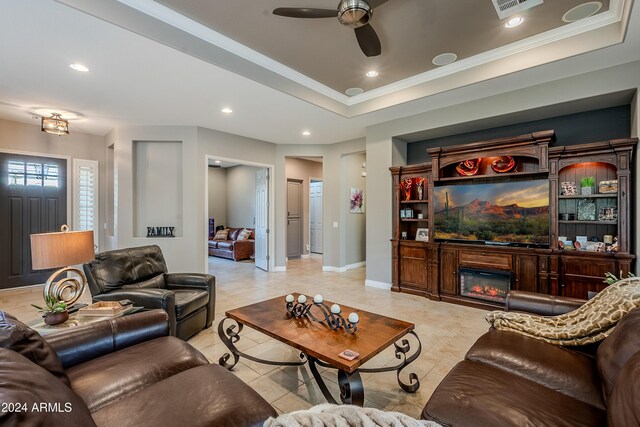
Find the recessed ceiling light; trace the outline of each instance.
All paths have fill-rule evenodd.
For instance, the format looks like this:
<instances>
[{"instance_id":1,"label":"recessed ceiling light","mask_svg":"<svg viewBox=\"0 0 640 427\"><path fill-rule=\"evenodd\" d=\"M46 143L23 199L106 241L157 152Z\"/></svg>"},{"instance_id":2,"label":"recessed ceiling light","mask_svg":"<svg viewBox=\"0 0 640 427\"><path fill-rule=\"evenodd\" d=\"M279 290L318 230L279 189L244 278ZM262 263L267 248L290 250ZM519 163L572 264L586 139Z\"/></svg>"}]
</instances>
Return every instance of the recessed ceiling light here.
<instances>
[{"instance_id":1,"label":"recessed ceiling light","mask_svg":"<svg viewBox=\"0 0 640 427\"><path fill-rule=\"evenodd\" d=\"M506 28L514 28L520 25L524 22L524 18L517 16L508 20L506 24L505 25Z\"/></svg>"},{"instance_id":2,"label":"recessed ceiling light","mask_svg":"<svg viewBox=\"0 0 640 427\"><path fill-rule=\"evenodd\" d=\"M229 114L233 112L232 108L226 107L222 109L221 112L226 113L224 114Z\"/></svg>"},{"instance_id":3,"label":"recessed ceiling light","mask_svg":"<svg viewBox=\"0 0 640 427\"><path fill-rule=\"evenodd\" d=\"M374 70L371 70L366 73L366 76L371 78L379 75L379 72Z\"/></svg>"},{"instance_id":4,"label":"recessed ceiling light","mask_svg":"<svg viewBox=\"0 0 640 427\"><path fill-rule=\"evenodd\" d=\"M302 131L302 135L305 136L310 136L311 134L311 132L307 130L303 130L305 131Z\"/></svg>"},{"instance_id":5,"label":"recessed ceiling light","mask_svg":"<svg viewBox=\"0 0 640 427\"><path fill-rule=\"evenodd\" d=\"M219 160L215 160L214 163L216 164L220 164L223 163Z\"/></svg>"},{"instance_id":6,"label":"recessed ceiling light","mask_svg":"<svg viewBox=\"0 0 640 427\"><path fill-rule=\"evenodd\" d=\"M562 18L563 22L569 23L584 19L593 15L597 13L602 7L602 3L598 1L590 1L592 2L587 2L574 7L565 13Z\"/></svg>"},{"instance_id":7,"label":"recessed ceiling light","mask_svg":"<svg viewBox=\"0 0 640 427\"><path fill-rule=\"evenodd\" d=\"M89 72L90 70L88 67L82 64L78 63L73 63L69 65L69 67L77 71L82 72Z\"/></svg>"},{"instance_id":8,"label":"recessed ceiling light","mask_svg":"<svg viewBox=\"0 0 640 427\"><path fill-rule=\"evenodd\" d=\"M456 61L457 59L457 55L453 53L443 53L433 58L432 62L434 65L441 66L447 65L452 63Z\"/></svg>"},{"instance_id":9,"label":"recessed ceiling light","mask_svg":"<svg viewBox=\"0 0 640 427\"><path fill-rule=\"evenodd\" d=\"M365 91L361 88L353 87L355 88L349 88L344 92L349 96L353 96L361 94Z\"/></svg>"}]
</instances>

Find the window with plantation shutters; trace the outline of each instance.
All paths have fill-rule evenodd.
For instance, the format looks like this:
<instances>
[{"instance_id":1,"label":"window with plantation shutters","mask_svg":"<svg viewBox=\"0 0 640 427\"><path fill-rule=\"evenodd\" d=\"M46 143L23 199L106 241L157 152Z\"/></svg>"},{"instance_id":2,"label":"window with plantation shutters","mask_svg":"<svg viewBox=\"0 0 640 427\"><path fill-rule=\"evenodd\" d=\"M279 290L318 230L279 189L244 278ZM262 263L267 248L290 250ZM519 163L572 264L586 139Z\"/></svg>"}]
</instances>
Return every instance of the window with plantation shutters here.
<instances>
[{"instance_id":1,"label":"window with plantation shutters","mask_svg":"<svg viewBox=\"0 0 640 427\"><path fill-rule=\"evenodd\" d=\"M78 231L83 230L94 230L94 244L98 247L99 226L98 223L98 200L99 196L98 175L99 170L97 161L74 159L74 216L73 221L74 225L73 229Z\"/></svg>"}]
</instances>

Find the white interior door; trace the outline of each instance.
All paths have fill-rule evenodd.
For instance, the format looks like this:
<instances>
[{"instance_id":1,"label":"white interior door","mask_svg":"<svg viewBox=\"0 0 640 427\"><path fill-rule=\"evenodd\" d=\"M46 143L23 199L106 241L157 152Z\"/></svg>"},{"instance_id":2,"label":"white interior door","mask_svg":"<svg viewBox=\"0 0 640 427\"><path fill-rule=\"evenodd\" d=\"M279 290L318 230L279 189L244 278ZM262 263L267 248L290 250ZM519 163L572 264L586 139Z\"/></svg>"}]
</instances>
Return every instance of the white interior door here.
<instances>
[{"instance_id":1,"label":"white interior door","mask_svg":"<svg viewBox=\"0 0 640 427\"><path fill-rule=\"evenodd\" d=\"M269 259L268 250L268 240L269 236L268 223L268 199L269 178L268 169L261 169L256 172L256 209L255 232L255 266L268 272L268 263Z\"/></svg>"},{"instance_id":2,"label":"white interior door","mask_svg":"<svg viewBox=\"0 0 640 427\"><path fill-rule=\"evenodd\" d=\"M323 253L323 237L322 233L323 225L322 217L323 201L323 182L319 181L314 181L310 183L310 251L314 253Z\"/></svg>"}]
</instances>

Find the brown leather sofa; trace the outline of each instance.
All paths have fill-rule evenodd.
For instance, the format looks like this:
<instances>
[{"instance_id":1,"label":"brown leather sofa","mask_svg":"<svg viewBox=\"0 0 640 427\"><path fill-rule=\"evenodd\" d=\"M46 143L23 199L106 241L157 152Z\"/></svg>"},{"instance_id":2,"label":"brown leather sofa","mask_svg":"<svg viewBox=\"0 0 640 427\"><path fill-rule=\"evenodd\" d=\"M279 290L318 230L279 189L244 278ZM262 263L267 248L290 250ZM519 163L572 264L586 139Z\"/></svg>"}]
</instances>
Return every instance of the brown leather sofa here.
<instances>
[{"instance_id":1,"label":"brown leather sofa","mask_svg":"<svg viewBox=\"0 0 640 427\"><path fill-rule=\"evenodd\" d=\"M277 416L276 411L250 387L221 366L210 364L198 350L180 339L169 336L168 316L162 309L145 312L71 328L46 336L46 341L34 331L5 313L0 313L0 402L13 405L0 412L0 424L4 426L159 426L259 426L270 416Z\"/></svg>"},{"instance_id":2,"label":"brown leather sofa","mask_svg":"<svg viewBox=\"0 0 640 427\"><path fill-rule=\"evenodd\" d=\"M83 266L93 301L109 301L130 300L136 305L149 309L160 308L169 314L170 334L186 340L203 329L212 326L215 310L215 276L198 273L168 273L165 261L160 247L156 245L145 246L108 251L97 254L95 260Z\"/></svg>"},{"instance_id":3,"label":"brown leather sofa","mask_svg":"<svg viewBox=\"0 0 640 427\"><path fill-rule=\"evenodd\" d=\"M248 240L237 240L240 233L244 228L228 228L228 240L209 240L208 245L208 252L209 256L215 256L230 259L237 261L249 259L254 255L255 239L255 230L251 228L246 228L252 232Z\"/></svg>"},{"instance_id":4,"label":"brown leather sofa","mask_svg":"<svg viewBox=\"0 0 640 427\"><path fill-rule=\"evenodd\" d=\"M625 315L608 338L595 347L565 348L514 333L492 329L477 340L466 355L465 360L457 364L438 386L423 409L422 418L438 422L444 426L607 426L640 426L640 308ZM511 292L507 299L507 309L531 312L543 315L557 315L574 309L584 301L523 292Z\"/></svg>"}]
</instances>

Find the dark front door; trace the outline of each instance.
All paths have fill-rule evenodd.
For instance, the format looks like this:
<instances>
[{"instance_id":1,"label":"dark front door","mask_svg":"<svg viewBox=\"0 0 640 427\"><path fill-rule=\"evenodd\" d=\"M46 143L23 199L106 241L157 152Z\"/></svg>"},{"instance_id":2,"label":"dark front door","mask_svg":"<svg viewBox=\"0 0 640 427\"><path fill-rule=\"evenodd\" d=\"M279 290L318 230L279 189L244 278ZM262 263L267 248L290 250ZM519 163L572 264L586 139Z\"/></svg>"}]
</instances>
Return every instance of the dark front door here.
<instances>
[{"instance_id":1,"label":"dark front door","mask_svg":"<svg viewBox=\"0 0 640 427\"><path fill-rule=\"evenodd\" d=\"M59 231L62 224L66 223L67 213L67 164L66 160L4 153L0 154L0 288L9 288L45 282L52 271L33 271L31 267L30 234L55 231Z\"/></svg>"}]
</instances>

